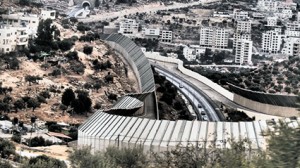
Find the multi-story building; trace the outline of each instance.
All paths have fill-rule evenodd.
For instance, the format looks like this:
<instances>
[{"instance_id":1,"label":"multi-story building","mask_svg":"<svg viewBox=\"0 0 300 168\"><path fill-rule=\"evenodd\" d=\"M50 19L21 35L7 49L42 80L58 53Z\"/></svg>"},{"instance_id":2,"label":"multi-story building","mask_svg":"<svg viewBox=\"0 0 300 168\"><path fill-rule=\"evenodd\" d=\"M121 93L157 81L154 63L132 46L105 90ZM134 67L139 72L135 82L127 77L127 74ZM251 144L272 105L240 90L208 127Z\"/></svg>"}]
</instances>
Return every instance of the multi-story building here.
<instances>
[{"instance_id":1,"label":"multi-story building","mask_svg":"<svg viewBox=\"0 0 300 168\"><path fill-rule=\"evenodd\" d=\"M200 30L200 46L207 47L222 48L226 48L228 45L229 34L229 30L224 28L212 27L201 27Z\"/></svg>"},{"instance_id":2,"label":"multi-story building","mask_svg":"<svg viewBox=\"0 0 300 168\"><path fill-rule=\"evenodd\" d=\"M286 30L285 29L284 34L286 37L300 37L300 31Z\"/></svg>"},{"instance_id":3,"label":"multi-story building","mask_svg":"<svg viewBox=\"0 0 300 168\"><path fill-rule=\"evenodd\" d=\"M247 40L251 40L251 34L249 33L239 32L235 32L233 36L233 46L235 49L236 43L236 41L242 39Z\"/></svg>"},{"instance_id":4,"label":"multi-story building","mask_svg":"<svg viewBox=\"0 0 300 168\"><path fill-rule=\"evenodd\" d=\"M300 42L300 38L291 37L289 38L285 38L284 41L284 46L282 50L282 53L287 55L290 56L296 56L297 52L299 57L300 55L299 53L300 49L299 51L300 47L299 49L300 45L299 46Z\"/></svg>"},{"instance_id":5,"label":"multi-story building","mask_svg":"<svg viewBox=\"0 0 300 168\"><path fill-rule=\"evenodd\" d=\"M250 40L240 39L236 41L235 52L235 63L242 65L243 64L252 64L252 60L251 62L252 56L252 48L253 42Z\"/></svg>"},{"instance_id":6,"label":"multi-story building","mask_svg":"<svg viewBox=\"0 0 300 168\"><path fill-rule=\"evenodd\" d=\"M297 42L293 44L293 56L300 56L300 40L298 41Z\"/></svg>"},{"instance_id":7,"label":"multi-story building","mask_svg":"<svg viewBox=\"0 0 300 168\"><path fill-rule=\"evenodd\" d=\"M209 27L201 27L200 30L200 46L211 47L214 45L213 42L214 29Z\"/></svg>"},{"instance_id":8,"label":"multi-story building","mask_svg":"<svg viewBox=\"0 0 300 168\"><path fill-rule=\"evenodd\" d=\"M278 10L278 12L275 12L274 15L281 19L287 19L292 18L293 14L291 9L282 9Z\"/></svg>"},{"instance_id":9,"label":"multi-story building","mask_svg":"<svg viewBox=\"0 0 300 168\"><path fill-rule=\"evenodd\" d=\"M237 21L236 30L238 32L242 32L251 33L251 20L239 20Z\"/></svg>"},{"instance_id":10,"label":"multi-story building","mask_svg":"<svg viewBox=\"0 0 300 168\"><path fill-rule=\"evenodd\" d=\"M25 27L28 29L26 30L28 35L33 36L36 34L39 23L40 17L39 19L38 15L35 15L23 13L16 13L12 14L4 14L2 15L3 21L3 23L8 26L15 27Z\"/></svg>"},{"instance_id":11,"label":"multi-story building","mask_svg":"<svg viewBox=\"0 0 300 168\"><path fill-rule=\"evenodd\" d=\"M295 31L300 31L300 24L296 22L288 22L286 25L286 30Z\"/></svg>"},{"instance_id":12,"label":"multi-story building","mask_svg":"<svg viewBox=\"0 0 300 168\"><path fill-rule=\"evenodd\" d=\"M136 21L137 20L130 19L125 19L121 21L119 26L119 30L118 33L122 33L121 34L130 36L138 33L139 22L138 24Z\"/></svg>"},{"instance_id":13,"label":"multi-story building","mask_svg":"<svg viewBox=\"0 0 300 168\"><path fill-rule=\"evenodd\" d=\"M267 26L276 26L277 24L277 20L278 18L274 16L272 17L267 17Z\"/></svg>"},{"instance_id":14,"label":"multi-story building","mask_svg":"<svg viewBox=\"0 0 300 168\"><path fill-rule=\"evenodd\" d=\"M298 12L297 15L297 22L300 23L300 12Z\"/></svg>"},{"instance_id":15,"label":"multi-story building","mask_svg":"<svg viewBox=\"0 0 300 168\"><path fill-rule=\"evenodd\" d=\"M173 38L172 31L162 30L160 32L159 40L162 42L172 42Z\"/></svg>"},{"instance_id":16,"label":"multi-story building","mask_svg":"<svg viewBox=\"0 0 300 168\"><path fill-rule=\"evenodd\" d=\"M238 20L237 23L235 32L233 36L233 48L237 47L236 46L236 41L240 39L251 40L251 21L249 20Z\"/></svg>"},{"instance_id":17,"label":"multi-story building","mask_svg":"<svg viewBox=\"0 0 300 168\"><path fill-rule=\"evenodd\" d=\"M185 58L189 61L193 61L196 60L197 57L200 57L200 55L205 53L205 48L201 48L201 47L196 45L193 45L189 46L185 46L183 49L183 54Z\"/></svg>"},{"instance_id":18,"label":"multi-story building","mask_svg":"<svg viewBox=\"0 0 300 168\"><path fill-rule=\"evenodd\" d=\"M40 15L36 15L24 13L3 14L1 17L2 17L2 24L4 25L0 25L0 52L5 53L7 53L15 50L22 49L28 45L28 39L31 38L35 37L38 28L39 22L42 19L55 19L55 17L56 11L52 10L51 11L45 10L41 10L41 14Z\"/></svg>"},{"instance_id":19,"label":"multi-story building","mask_svg":"<svg viewBox=\"0 0 300 168\"><path fill-rule=\"evenodd\" d=\"M158 28L144 28L142 31L143 34L145 38L155 39L159 38L160 34L160 29Z\"/></svg>"},{"instance_id":20,"label":"multi-story building","mask_svg":"<svg viewBox=\"0 0 300 168\"><path fill-rule=\"evenodd\" d=\"M15 27L3 26L4 25L0 26L0 53L8 53L17 49L22 49L28 45L28 35L26 32L26 27Z\"/></svg>"},{"instance_id":21,"label":"multi-story building","mask_svg":"<svg viewBox=\"0 0 300 168\"><path fill-rule=\"evenodd\" d=\"M273 31L268 31L262 34L262 51L266 53L278 53L280 50L280 46L282 42L281 35L279 32Z\"/></svg>"},{"instance_id":22,"label":"multi-story building","mask_svg":"<svg viewBox=\"0 0 300 168\"><path fill-rule=\"evenodd\" d=\"M249 17L249 13L248 12L237 9L234 9L233 14L233 18L236 20L242 20L250 18Z\"/></svg>"},{"instance_id":23,"label":"multi-story building","mask_svg":"<svg viewBox=\"0 0 300 168\"><path fill-rule=\"evenodd\" d=\"M279 5L277 1L273 0L258 0L257 5L257 9L261 11L265 11L267 10L273 12L278 10L278 5Z\"/></svg>"},{"instance_id":24,"label":"multi-story building","mask_svg":"<svg viewBox=\"0 0 300 168\"><path fill-rule=\"evenodd\" d=\"M40 15L41 19L45 20L48 19L54 20L56 17L56 11L54 10L41 10L41 14Z\"/></svg>"}]
</instances>

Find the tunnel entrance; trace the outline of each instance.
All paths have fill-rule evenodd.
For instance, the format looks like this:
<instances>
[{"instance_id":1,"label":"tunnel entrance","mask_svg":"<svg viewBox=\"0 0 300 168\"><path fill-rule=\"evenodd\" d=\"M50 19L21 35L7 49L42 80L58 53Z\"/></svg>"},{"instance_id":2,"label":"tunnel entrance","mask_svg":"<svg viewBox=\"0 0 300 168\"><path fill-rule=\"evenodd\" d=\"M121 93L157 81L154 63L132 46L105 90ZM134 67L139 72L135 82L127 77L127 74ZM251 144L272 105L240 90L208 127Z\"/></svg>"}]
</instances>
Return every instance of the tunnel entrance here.
<instances>
[{"instance_id":1,"label":"tunnel entrance","mask_svg":"<svg viewBox=\"0 0 300 168\"><path fill-rule=\"evenodd\" d=\"M85 9L89 9L91 6L89 2L87 1L85 1L82 3L82 7Z\"/></svg>"}]
</instances>

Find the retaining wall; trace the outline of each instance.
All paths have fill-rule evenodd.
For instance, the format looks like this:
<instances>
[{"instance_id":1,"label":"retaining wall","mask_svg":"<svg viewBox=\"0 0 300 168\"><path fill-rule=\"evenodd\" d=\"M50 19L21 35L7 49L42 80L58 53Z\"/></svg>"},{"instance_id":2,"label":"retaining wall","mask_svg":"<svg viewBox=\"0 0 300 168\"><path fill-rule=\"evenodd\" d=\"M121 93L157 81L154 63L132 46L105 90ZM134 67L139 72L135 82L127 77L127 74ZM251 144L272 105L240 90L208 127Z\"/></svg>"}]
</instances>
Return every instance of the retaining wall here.
<instances>
[{"instance_id":1,"label":"retaining wall","mask_svg":"<svg viewBox=\"0 0 300 168\"><path fill-rule=\"evenodd\" d=\"M297 108L288 107L272 105L268 104L262 103L248 99L237 94L234 94L234 102L250 109L252 109L259 112L271 115L282 116L284 117L299 116L300 113L299 112Z\"/></svg>"},{"instance_id":2,"label":"retaining wall","mask_svg":"<svg viewBox=\"0 0 300 168\"><path fill-rule=\"evenodd\" d=\"M178 66L178 70L182 72L182 73L186 75L194 78L202 82L206 85L213 89L228 99L240 105L259 112L271 115L284 116L284 117L299 116L300 114L297 108L294 107L278 106L278 104L283 105L287 104L288 103L283 104L279 104L280 100L279 101L275 101L273 102L277 102L273 104L268 104L266 103L271 103L272 101L265 101L265 103L252 100L251 100L240 95L235 93L233 93L225 89L221 86L215 83L209 79L197 73L185 68L182 61L178 59L167 57L161 56L157 53L146 52L145 54L147 58L154 60L171 63L176 63ZM284 95L276 96L275 94L275 97L280 97L282 101L283 98L284 100ZM257 94L257 98L258 97L262 94ZM291 102L289 100L289 106L290 106ZM288 97L292 97L294 96L290 96Z\"/></svg>"},{"instance_id":3,"label":"retaining wall","mask_svg":"<svg viewBox=\"0 0 300 168\"><path fill-rule=\"evenodd\" d=\"M209 79L191 70L187 69L183 66L183 62L181 60L169 57L166 57L160 56L156 54L152 55L151 53L145 53L146 57L150 59L166 62L173 63L177 63L178 65L178 70L182 72L184 74L191 77L196 79L202 82L216 91L228 99L232 101L233 101L234 96L235 95L221 86L215 83Z\"/></svg>"}]
</instances>

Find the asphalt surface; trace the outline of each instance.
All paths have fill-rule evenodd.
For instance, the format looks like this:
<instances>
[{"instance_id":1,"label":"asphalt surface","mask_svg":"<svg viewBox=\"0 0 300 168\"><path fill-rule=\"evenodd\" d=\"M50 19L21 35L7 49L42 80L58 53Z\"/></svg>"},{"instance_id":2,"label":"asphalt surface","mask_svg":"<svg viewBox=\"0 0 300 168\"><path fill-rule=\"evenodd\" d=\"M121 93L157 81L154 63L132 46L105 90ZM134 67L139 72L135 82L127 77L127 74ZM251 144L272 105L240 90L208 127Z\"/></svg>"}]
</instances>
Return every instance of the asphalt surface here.
<instances>
[{"instance_id":1,"label":"asphalt surface","mask_svg":"<svg viewBox=\"0 0 300 168\"><path fill-rule=\"evenodd\" d=\"M191 83L200 90L207 95L217 106L221 106L219 105L223 104L232 108L237 108L246 110L250 112L261 113L254 110L247 108L236 103L228 99L219 93L209 86L196 79L186 75L180 72L177 68L177 64L171 63L162 62L158 61L155 61L157 65L159 65L170 72L171 72L174 74L175 74L182 79L186 79L185 80L190 82ZM153 64L155 62L149 59Z\"/></svg>"}]
</instances>

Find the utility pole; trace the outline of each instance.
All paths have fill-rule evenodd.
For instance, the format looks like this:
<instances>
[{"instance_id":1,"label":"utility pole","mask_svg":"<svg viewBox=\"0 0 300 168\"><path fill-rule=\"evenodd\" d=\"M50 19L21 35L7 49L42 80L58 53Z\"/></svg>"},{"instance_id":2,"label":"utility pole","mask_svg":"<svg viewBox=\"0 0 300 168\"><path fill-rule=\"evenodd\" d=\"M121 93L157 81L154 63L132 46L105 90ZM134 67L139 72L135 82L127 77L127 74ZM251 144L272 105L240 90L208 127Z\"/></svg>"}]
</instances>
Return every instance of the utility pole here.
<instances>
[{"instance_id":1,"label":"utility pole","mask_svg":"<svg viewBox=\"0 0 300 168\"><path fill-rule=\"evenodd\" d=\"M117 142L118 148L119 150L120 142L120 134L118 134L117 138Z\"/></svg>"}]
</instances>

